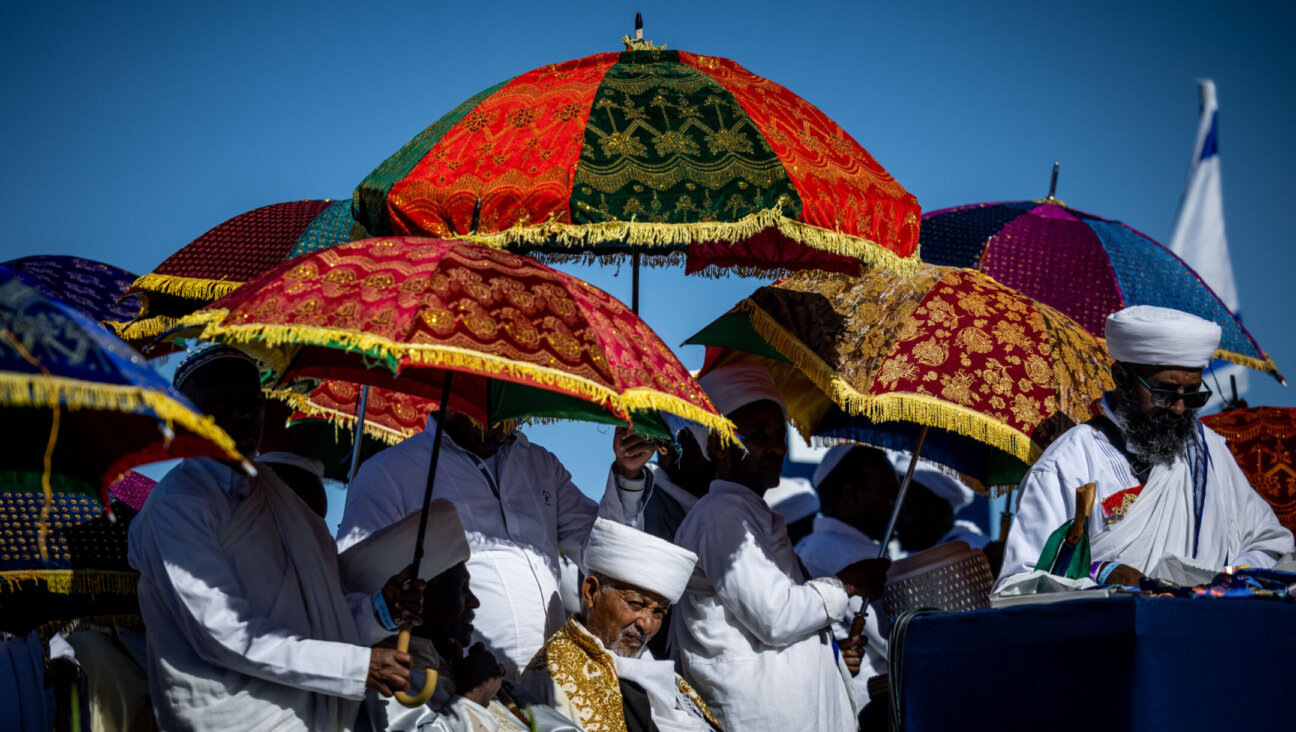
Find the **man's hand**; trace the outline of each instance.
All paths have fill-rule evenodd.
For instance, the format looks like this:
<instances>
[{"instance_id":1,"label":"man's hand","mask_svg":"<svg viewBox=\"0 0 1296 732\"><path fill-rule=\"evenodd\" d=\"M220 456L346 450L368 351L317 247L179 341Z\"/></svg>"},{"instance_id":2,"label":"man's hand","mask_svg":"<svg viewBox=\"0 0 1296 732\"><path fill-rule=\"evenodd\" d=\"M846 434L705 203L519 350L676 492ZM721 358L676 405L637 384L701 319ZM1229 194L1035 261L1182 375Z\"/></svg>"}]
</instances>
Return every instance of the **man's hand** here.
<instances>
[{"instance_id":1,"label":"man's hand","mask_svg":"<svg viewBox=\"0 0 1296 732\"><path fill-rule=\"evenodd\" d=\"M422 623L422 609L426 582L422 580L411 580L413 573L413 565L411 564L387 581L382 590L382 596L385 601L394 621L398 624L418 625Z\"/></svg>"},{"instance_id":2,"label":"man's hand","mask_svg":"<svg viewBox=\"0 0 1296 732\"><path fill-rule=\"evenodd\" d=\"M656 451L657 444L650 439L640 435L628 432L623 426L615 429L613 446L615 458L613 469L616 473L626 478L636 480L641 478L644 466Z\"/></svg>"},{"instance_id":3,"label":"man's hand","mask_svg":"<svg viewBox=\"0 0 1296 732\"><path fill-rule=\"evenodd\" d=\"M863 559L844 568L836 576L844 583L847 594L859 596L869 600L879 599L886 581L886 573L891 563L889 559Z\"/></svg>"},{"instance_id":4,"label":"man's hand","mask_svg":"<svg viewBox=\"0 0 1296 732\"><path fill-rule=\"evenodd\" d=\"M486 707L498 692L503 680L502 668L493 655L479 642L470 647L466 655L452 660L452 670L459 695L472 701L482 707ZM455 646L459 647L456 641Z\"/></svg>"},{"instance_id":5,"label":"man's hand","mask_svg":"<svg viewBox=\"0 0 1296 732\"><path fill-rule=\"evenodd\" d=\"M841 656L852 676L857 676L860 671L867 641L866 637L853 635L844 640L839 642Z\"/></svg>"},{"instance_id":6,"label":"man's hand","mask_svg":"<svg viewBox=\"0 0 1296 732\"><path fill-rule=\"evenodd\" d=\"M1119 585L1135 587L1136 588L1140 586L1140 580L1146 576L1143 573L1134 567L1123 564L1119 564L1106 576L1106 584L1111 585Z\"/></svg>"},{"instance_id":7,"label":"man's hand","mask_svg":"<svg viewBox=\"0 0 1296 732\"><path fill-rule=\"evenodd\" d=\"M394 692L406 690L409 685L412 657L408 653L386 648L372 648L368 674L365 684L366 688L374 689L385 697L391 697Z\"/></svg>"}]
</instances>

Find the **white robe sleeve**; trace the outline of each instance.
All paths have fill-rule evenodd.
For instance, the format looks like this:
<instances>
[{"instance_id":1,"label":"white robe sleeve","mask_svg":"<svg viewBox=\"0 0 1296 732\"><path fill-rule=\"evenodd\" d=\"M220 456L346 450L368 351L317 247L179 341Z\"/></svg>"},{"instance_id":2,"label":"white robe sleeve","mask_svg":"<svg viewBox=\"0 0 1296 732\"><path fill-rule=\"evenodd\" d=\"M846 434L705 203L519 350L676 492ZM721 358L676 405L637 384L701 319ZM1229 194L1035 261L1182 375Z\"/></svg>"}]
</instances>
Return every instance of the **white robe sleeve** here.
<instances>
[{"instance_id":1,"label":"white robe sleeve","mask_svg":"<svg viewBox=\"0 0 1296 732\"><path fill-rule=\"evenodd\" d=\"M151 505L149 521L132 524L131 540L136 568L158 586L160 598L195 653L209 664L295 688L354 699L364 697L370 654L368 647L303 638L252 613L233 570L222 551L210 515L194 502L166 501ZM283 579L266 577L267 582Z\"/></svg>"},{"instance_id":2,"label":"white robe sleeve","mask_svg":"<svg viewBox=\"0 0 1296 732\"><path fill-rule=\"evenodd\" d=\"M338 551L343 551L366 538L371 534L402 519L411 512L402 498L407 492L399 488L412 476L400 474L393 468L391 460L370 459L362 464L348 489L345 508L338 530ZM426 466L421 477L426 482ZM425 482L419 485L420 497Z\"/></svg>"},{"instance_id":3,"label":"white robe sleeve","mask_svg":"<svg viewBox=\"0 0 1296 732\"><path fill-rule=\"evenodd\" d=\"M725 509L724 519L707 522L705 531L699 535L696 551L701 565L725 608L753 635L768 646L784 647L820 632L844 615L848 599L839 583L835 588L829 583L799 584L771 561L767 550L773 541L744 506L732 501Z\"/></svg>"}]
</instances>

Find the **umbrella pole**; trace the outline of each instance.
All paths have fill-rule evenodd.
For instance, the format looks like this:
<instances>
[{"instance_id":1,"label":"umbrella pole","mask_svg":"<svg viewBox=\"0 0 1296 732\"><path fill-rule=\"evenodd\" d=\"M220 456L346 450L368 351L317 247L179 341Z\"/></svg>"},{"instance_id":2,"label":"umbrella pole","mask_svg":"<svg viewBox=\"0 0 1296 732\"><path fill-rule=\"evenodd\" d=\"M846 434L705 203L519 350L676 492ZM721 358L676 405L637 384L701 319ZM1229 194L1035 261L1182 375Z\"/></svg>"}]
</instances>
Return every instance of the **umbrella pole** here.
<instances>
[{"instance_id":1,"label":"umbrella pole","mask_svg":"<svg viewBox=\"0 0 1296 732\"><path fill-rule=\"evenodd\" d=\"M353 446L347 481L349 487L356 474L360 460L360 456L363 440L363 430L367 407L367 402L369 394L369 386L362 385L357 401L356 414L356 422L353 437Z\"/></svg>"},{"instance_id":2,"label":"umbrella pole","mask_svg":"<svg viewBox=\"0 0 1296 732\"><path fill-rule=\"evenodd\" d=\"M637 246L633 246L631 260L632 266L632 310L637 316L639 313L639 282L640 252Z\"/></svg>"},{"instance_id":3,"label":"umbrella pole","mask_svg":"<svg viewBox=\"0 0 1296 732\"><path fill-rule=\"evenodd\" d=\"M923 447L928 429L928 425L923 425L919 434L916 446L913 452L911 461L899 491L884 535L881 542L878 558L885 558L887 554L887 547L893 535L904 500L912 480L916 465Z\"/></svg>"},{"instance_id":4,"label":"umbrella pole","mask_svg":"<svg viewBox=\"0 0 1296 732\"><path fill-rule=\"evenodd\" d=\"M411 578L417 579L421 562L424 552L424 536L427 525L440 449L444 432L444 427L452 380L453 371L446 369L437 416L430 463L426 481L418 532L416 540ZM411 696L402 691L397 691L393 695L399 703L408 708L416 708L423 705L431 696L435 689L437 678L437 670L429 667L425 672L425 680L423 688L418 694ZM397 651L408 652L411 630L409 625L402 625L398 636Z\"/></svg>"}]
</instances>

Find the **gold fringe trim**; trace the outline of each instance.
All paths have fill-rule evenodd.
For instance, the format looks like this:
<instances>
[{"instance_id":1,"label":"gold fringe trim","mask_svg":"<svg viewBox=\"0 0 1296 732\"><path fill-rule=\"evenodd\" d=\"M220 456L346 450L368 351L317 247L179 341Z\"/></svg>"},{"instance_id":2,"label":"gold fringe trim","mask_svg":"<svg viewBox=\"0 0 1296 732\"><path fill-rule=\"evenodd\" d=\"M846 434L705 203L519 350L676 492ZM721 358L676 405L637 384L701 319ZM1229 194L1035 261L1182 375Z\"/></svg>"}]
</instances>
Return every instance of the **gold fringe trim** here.
<instances>
[{"instance_id":1,"label":"gold fringe trim","mask_svg":"<svg viewBox=\"0 0 1296 732\"><path fill-rule=\"evenodd\" d=\"M266 390L267 396L287 404L295 410L309 416L322 418L336 429L354 430L356 416L334 409L324 407L312 401L308 395L284 389ZM387 445L394 445L418 433L413 431L407 432L393 430L366 419L364 427L365 434Z\"/></svg>"},{"instance_id":2,"label":"gold fringe trim","mask_svg":"<svg viewBox=\"0 0 1296 732\"><path fill-rule=\"evenodd\" d=\"M0 404L12 407L38 407L59 404L71 410L84 409L137 413L146 409L151 411L171 429L177 423L185 429L216 444L229 458L243 462L243 458L229 435L219 428L213 418L196 412L166 394L141 387L96 383L62 377L47 377L0 371Z\"/></svg>"},{"instance_id":3,"label":"gold fringe trim","mask_svg":"<svg viewBox=\"0 0 1296 732\"><path fill-rule=\"evenodd\" d=\"M151 273L147 273L137 278L131 288L153 291L188 299L210 302L216 300L241 286L243 282L222 279L218 280Z\"/></svg>"},{"instance_id":4,"label":"gold fringe trim","mask_svg":"<svg viewBox=\"0 0 1296 732\"><path fill-rule=\"evenodd\" d=\"M109 594L126 595L135 593L140 574L130 571L79 570L68 569L64 570L16 570L0 572L0 594L23 591L25 584L41 583L50 593L86 595Z\"/></svg>"},{"instance_id":5,"label":"gold fringe trim","mask_svg":"<svg viewBox=\"0 0 1296 732\"><path fill-rule=\"evenodd\" d=\"M654 248L680 247L695 243L744 241L765 230L776 229L785 236L810 248L859 260L866 265L878 266L904 276L913 275L922 264L917 249L911 257L903 257L869 240L825 229L788 218L779 208L758 211L734 222L705 222L676 224L631 222L608 222L578 225L550 221L537 225L521 225L498 233L461 235L456 238L500 249L522 245L534 247L559 245L574 248L590 246L605 242L617 242L627 246Z\"/></svg>"},{"instance_id":6,"label":"gold fringe trim","mask_svg":"<svg viewBox=\"0 0 1296 732\"><path fill-rule=\"evenodd\" d=\"M126 323L107 322L103 323L113 330L118 337L129 342L136 342L153 339L171 329L178 323L178 319L170 316L157 315L140 318Z\"/></svg>"},{"instance_id":7,"label":"gold fringe trim","mask_svg":"<svg viewBox=\"0 0 1296 732\"><path fill-rule=\"evenodd\" d=\"M746 314L753 328L769 345L794 364L838 406L849 414L862 416L873 421L905 421L954 432L1004 451L1029 464L1037 460L1042 451L1027 435L993 418L971 409L930 396L915 393L899 392L874 396L860 393L798 339L749 299L744 299L734 308Z\"/></svg>"},{"instance_id":8,"label":"gold fringe trim","mask_svg":"<svg viewBox=\"0 0 1296 732\"><path fill-rule=\"evenodd\" d=\"M681 398L646 387L631 388L619 394L591 380L555 369L453 347L428 344L402 344L368 333L342 332L324 327L263 324L225 326L222 322L229 312L224 310L209 310L182 318L179 325L204 327L198 338L244 344L250 352L281 372L284 359L273 354L275 347L285 345L312 345L367 353L395 365L403 356L420 365L458 369L496 376L503 375L535 381L547 387L575 394L592 403L626 415L635 411L662 410L698 424L721 435L726 444L735 440L734 424L724 417L705 410Z\"/></svg>"}]
</instances>

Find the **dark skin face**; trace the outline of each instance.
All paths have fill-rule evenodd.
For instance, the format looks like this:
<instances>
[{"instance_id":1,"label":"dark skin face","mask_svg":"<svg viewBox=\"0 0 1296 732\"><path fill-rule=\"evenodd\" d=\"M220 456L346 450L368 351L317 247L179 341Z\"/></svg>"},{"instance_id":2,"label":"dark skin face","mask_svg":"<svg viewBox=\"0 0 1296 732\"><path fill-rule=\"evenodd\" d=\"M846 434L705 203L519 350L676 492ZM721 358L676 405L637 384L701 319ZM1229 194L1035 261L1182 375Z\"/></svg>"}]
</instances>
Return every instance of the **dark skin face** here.
<instances>
[{"instance_id":1,"label":"dark skin face","mask_svg":"<svg viewBox=\"0 0 1296 732\"><path fill-rule=\"evenodd\" d=\"M185 382L182 391L200 410L214 418L217 424L233 438L239 451L245 455L255 455L261 438L265 404L257 369L249 363L239 359L225 358L213 362L193 373Z\"/></svg>"},{"instance_id":2,"label":"dark skin face","mask_svg":"<svg viewBox=\"0 0 1296 732\"><path fill-rule=\"evenodd\" d=\"M856 476L844 485L841 493L838 519L858 528L870 537L881 537L885 532L899 489L898 479L889 462L881 459L859 462L855 467Z\"/></svg>"},{"instance_id":3,"label":"dark skin face","mask_svg":"<svg viewBox=\"0 0 1296 732\"><path fill-rule=\"evenodd\" d=\"M445 428L456 444L483 459L493 456L508 440L512 430L503 425L496 425L485 431L463 413L451 412L447 418Z\"/></svg>"},{"instance_id":4,"label":"dark skin face","mask_svg":"<svg viewBox=\"0 0 1296 732\"><path fill-rule=\"evenodd\" d=\"M1145 415L1151 417L1161 412L1168 411L1178 415L1183 414L1186 408L1182 400L1177 401L1169 407L1157 407L1152 403L1150 391L1132 375L1137 374L1152 388L1172 390L1181 393L1190 393L1202 390L1202 370L1198 368L1171 366L1154 366L1116 363L1112 367L1113 378L1121 385L1129 385L1135 387L1139 396L1139 405Z\"/></svg>"},{"instance_id":5,"label":"dark skin face","mask_svg":"<svg viewBox=\"0 0 1296 732\"><path fill-rule=\"evenodd\" d=\"M696 496L705 495L715 472L715 466L705 458L701 448L691 432L684 430L677 436L678 450L675 443L669 443L658 448L658 461L673 482Z\"/></svg>"},{"instance_id":6,"label":"dark skin face","mask_svg":"<svg viewBox=\"0 0 1296 732\"><path fill-rule=\"evenodd\" d=\"M708 442L708 449L716 469L714 477L744 485L763 496L766 490L778 485L786 452L786 423L780 407L771 400L762 400L744 406L727 415L734 423L743 445L722 446L718 435L712 434Z\"/></svg>"},{"instance_id":7,"label":"dark skin face","mask_svg":"<svg viewBox=\"0 0 1296 732\"><path fill-rule=\"evenodd\" d=\"M581 587L581 622L589 632L599 639L610 652L627 657L636 657L659 628L669 608L669 602L662 596L639 588L590 575L585 578Z\"/></svg>"},{"instance_id":8,"label":"dark skin face","mask_svg":"<svg viewBox=\"0 0 1296 732\"><path fill-rule=\"evenodd\" d=\"M918 551L934 546L954 525L954 511L950 503L914 481L910 486L899 517L896 531L903 547L909 551Z\"/></svg>"},{"instance_id":9,"label":"dark skin face","mask_svg":"<svg viewBox=\"0 0 1296 732\"><path fill-rule=\"evenodd\" d=\"M415 628L413 632L430 640L445 658L457 658L470 644L474 627L473 622L476 608L480 607L480 603L469 587L470 576L465 563L460 563L429 580L424 590L423 623Z\"/></svg>"}]
</instances>

